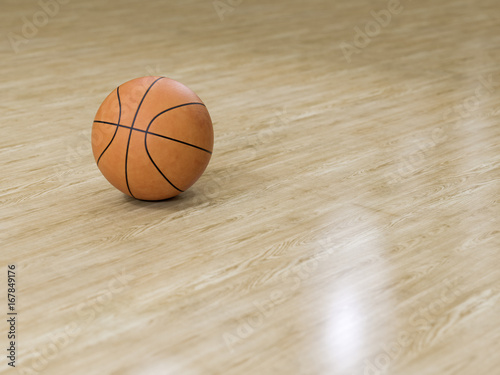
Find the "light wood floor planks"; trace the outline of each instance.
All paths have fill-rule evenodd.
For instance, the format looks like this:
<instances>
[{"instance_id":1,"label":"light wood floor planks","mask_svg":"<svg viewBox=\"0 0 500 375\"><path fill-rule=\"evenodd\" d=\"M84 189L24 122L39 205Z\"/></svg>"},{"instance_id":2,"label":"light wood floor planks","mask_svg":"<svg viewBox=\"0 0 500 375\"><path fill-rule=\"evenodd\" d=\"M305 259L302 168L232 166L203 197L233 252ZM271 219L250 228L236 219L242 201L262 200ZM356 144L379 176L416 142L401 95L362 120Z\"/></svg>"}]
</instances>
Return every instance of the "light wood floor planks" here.
<instances>
[{"instance_id":1,"label":"light wood floor planks","mask_svg":"<svg viewBox=\"0 0 500 375\"><path fill-rule=\"evenodd\" d=\"M1 133L0 144L0 240L1 346L0 374L89 375L239 374L354 375L455 375L496 374L500 365L500 206L500 4L495 0L390 1L386 0L239 1L219 0L153 1L0 0ZM205 102L214 121L215 151L206 172L191 189L171 200L155 203L132 200L112 187L98 171L91 152L90 131L95 112L106 95L123 82L145 75L168 76L190 86ZM16 264L16 368L8 367L7 265Z\"/></svg>"}]
</instances>

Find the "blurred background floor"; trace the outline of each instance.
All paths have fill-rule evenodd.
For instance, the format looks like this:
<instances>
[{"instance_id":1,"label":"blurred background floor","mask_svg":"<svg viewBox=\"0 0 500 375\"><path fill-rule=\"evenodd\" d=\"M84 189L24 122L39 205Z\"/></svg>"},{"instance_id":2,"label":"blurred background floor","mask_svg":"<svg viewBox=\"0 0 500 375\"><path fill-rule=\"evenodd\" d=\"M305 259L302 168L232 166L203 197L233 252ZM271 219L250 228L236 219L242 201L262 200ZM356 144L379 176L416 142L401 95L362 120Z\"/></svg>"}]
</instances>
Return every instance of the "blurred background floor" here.
<instances>
[{"instance_id":1,"label":"blurred background floor","mask_svg":"<svg viewBox=\"0 0 500 375\"><path fill-rule=\"evenodd\" d=\"M0 0L1 103L0 176L0 266L7 275L7 264L16 264L18 327L16 369L11 369L4 354L0 359L0 374L94 375L221 374L494 374L500 364L500 238L499 234L500 88L500 4L496 0L390 1L347 0L277 1L109 1ZM215 133L214 155L205 173L191 189L173 199L156 203L131 200L109 185L94 164L89 135L95 112L108 93L125 81L145 75L166 76L183 82L203 98L212 116ZM0 344L8 348L7 323L3 322ZM6 291L0 312L7 321ZM0 288L8 289L6 276Z\"/></svg>"}]
</instances>

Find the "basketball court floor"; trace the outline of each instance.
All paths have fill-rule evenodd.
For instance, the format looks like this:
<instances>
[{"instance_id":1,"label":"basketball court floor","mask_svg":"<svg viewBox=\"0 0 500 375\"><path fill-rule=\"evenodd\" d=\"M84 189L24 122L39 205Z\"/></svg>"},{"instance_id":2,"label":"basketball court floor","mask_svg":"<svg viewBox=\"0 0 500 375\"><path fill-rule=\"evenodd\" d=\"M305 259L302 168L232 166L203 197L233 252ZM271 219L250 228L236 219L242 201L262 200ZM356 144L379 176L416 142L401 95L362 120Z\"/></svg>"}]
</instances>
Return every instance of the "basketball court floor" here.
<instances>
[{"instance_id":1,"label":"basketball court floor","mask_svg":"<svg viewBox=\"0 0 500 375\"><path fill-rule=\"evenodd\" d=\"M1 112L0 256L1 374L85 375L244 374L351 375L496 374L500 365L500 125L500 3L496 0L307 0L219 0L150 1L0 0ZM128 197L109 184L95 165L90 136L95 113L106 96L122 83L141 76L170 77L195 90L212 116L215 138L212 158L204 174L192 188L172 199L149 203Z\"/></svg>"}]
</instances>

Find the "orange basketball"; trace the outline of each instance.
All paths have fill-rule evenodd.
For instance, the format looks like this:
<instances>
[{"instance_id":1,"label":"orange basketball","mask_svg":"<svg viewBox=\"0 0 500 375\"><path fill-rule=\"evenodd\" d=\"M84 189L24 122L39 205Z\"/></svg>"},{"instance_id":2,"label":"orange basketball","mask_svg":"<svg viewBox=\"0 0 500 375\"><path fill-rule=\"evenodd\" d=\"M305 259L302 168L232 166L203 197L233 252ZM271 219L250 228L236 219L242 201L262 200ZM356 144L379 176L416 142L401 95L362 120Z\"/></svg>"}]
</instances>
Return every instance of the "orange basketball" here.
<instances>
[{"instance_id":1,"label":"orange basketball","mask_svg":"<svg viewBox=\"0 0 500 375\"><path fill-rule=\"evenodd\" d=\"M191 90L175 80L163 77L143 77L126 82L109 94L98 110L92 127L92 148L97 165L104 176L111 184L124 193L141 200L163 200L177 195L192 186L202 174L208 165L213 149L213 130L210 115L200 98Z\"/></svg>"}]
</instances>

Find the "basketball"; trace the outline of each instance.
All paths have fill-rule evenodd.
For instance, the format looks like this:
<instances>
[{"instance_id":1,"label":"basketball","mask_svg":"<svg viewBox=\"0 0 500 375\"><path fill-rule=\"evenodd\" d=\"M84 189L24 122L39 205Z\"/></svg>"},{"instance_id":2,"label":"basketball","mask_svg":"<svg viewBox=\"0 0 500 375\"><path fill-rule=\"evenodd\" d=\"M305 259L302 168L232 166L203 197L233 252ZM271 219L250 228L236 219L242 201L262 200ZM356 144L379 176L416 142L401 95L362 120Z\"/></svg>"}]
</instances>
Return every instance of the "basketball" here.
<instances>
[{"instance_id":1,"label":"basketball","mask_svg":"<svg viewBox=\"0 0 500 375\"><path fill-rule=\"evenodd\" d=\"M95 160L99 169L104 176L115 188L132 197L141 200L156 201L173 197L185 191L197 181L207 167L212 154L214 137L211 119L205 104L194 92L184 85L170 78L149 76L131 80L117 87L102 103L96 114L92 129L92 147Z\"/></svg>"}]
</instances>

